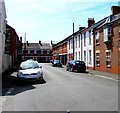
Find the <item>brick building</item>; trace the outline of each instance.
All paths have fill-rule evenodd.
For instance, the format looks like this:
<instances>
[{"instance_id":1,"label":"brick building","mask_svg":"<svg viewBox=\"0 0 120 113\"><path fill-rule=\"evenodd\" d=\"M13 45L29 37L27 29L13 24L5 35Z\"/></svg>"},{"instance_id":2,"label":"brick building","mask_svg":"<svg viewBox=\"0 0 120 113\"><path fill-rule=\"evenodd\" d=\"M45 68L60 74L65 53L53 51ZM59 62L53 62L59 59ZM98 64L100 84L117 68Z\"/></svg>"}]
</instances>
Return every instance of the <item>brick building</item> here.
<instances>
[{"instance_id":1,"label":"brick building","mask_svg":"<svg viewBox=\"0 0 120 113\"><path fill-rule=\"evenodd\" d=\"M22 60L33 59L38 61L39 62L49 62L52 58L52 47L50 43L41 43L41 41L38 42L40 43L28 43L28 40L27 43L24 43L22 49Z\"/></svg>"},{"instance_id":2,"label":"brick building","mask_svg":"<svg viewBox=\"0 0 120 113\"><path fill-rule=\"evenodd\" d=\"M21 55L22 51L22 37L20 40L14 28L7 24L6 27L6 31L5 46L5 53L9 55L10 55L11 58L10 59L11 64L12 68L17 67L18 67L21 61L21 57L22 53Z\"/></svg>"},{"instance_id":3,"label":"brick building","mask_svg":"<svg viewBox=\"0 0 120 113\"><path fill-rule=\"evenodd\" d=\"M105 71L108 72L118 74L120 74L120 7L118 6L114 6L110 9L112 9L112 15L111 15L104 19L107 20L100 26L95 29L95 70Z\"/></svg>"},{"instance_id":4,"label":"brick building","mask_svg":"<svg viewBox=\"0 0 120 113\"><path fill-rule=\"evenodd\" d=\"M61 61L63 65L65 65L67 61L67 39L69 38L65 38L65 39L61 41L56 44L55 44L51 47L53 48L53 52L52 55L53 53L53 58L51 59L56 60L54 59L59 60Z\"/></svg>"}]
</instances>

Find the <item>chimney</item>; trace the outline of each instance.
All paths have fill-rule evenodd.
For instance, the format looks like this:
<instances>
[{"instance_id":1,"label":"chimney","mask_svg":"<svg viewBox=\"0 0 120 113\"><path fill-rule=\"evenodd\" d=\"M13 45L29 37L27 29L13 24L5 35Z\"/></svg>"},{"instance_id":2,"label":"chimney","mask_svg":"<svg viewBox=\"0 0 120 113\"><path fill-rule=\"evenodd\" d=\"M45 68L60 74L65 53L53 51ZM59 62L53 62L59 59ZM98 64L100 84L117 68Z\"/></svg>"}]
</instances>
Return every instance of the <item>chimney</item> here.
<instances>
[{"instance_id":1,"label":"chimney","mask_svg":"<svg viewBox=\"0 0 120 113\"><path fill-rule=\"evenodd\" d=\"M27 40L26 43L28 47L29 45L28 41Z\"/></svg>"},{"instance_id":2,"label":"chimney","mask_svg":"<svg viewBox=\"0 0 120 113\"><path fill-rule=\"evenodd\" d=\"M94 18L88 18L88 27L91 27L95 22Z\"/></svg>"},{"instance_id":3,"label":"chimney","mask_svg":"<svg viewBox=\"0 0 120 113\"><path fill-rule=\"evenodd\" d=\"M40 40L39 39L39 43L42 47L42 44Z\"/></svg>"},{"instance_id":4,"label":"chimney","mask_svg":"<svg viewBox=\"0 0 120 113\"><path fill-rule=\"evenodd\" d=\"M22 42L22 37L20 37L20 41Z\"/></svg>"},{"instance_id":5,"label":"chimney","mask_svg":"<svg viewBox=\"0 0 120 113\"><path fill-rule=\"evenodd\" d=\"M111 8L113 16L114 15L119 14L120 12L120 6L112 6Z\"/></svg>"},{"instance_id":6,"label":"chimney","mask_svg":"<svg viewBox=\"0 0 120 113\"><path fill-rule=\"evenodd\" d=\"M79 27L79 29L80 31L84 29L86 27Z\"/></svg>"}]
</instances>

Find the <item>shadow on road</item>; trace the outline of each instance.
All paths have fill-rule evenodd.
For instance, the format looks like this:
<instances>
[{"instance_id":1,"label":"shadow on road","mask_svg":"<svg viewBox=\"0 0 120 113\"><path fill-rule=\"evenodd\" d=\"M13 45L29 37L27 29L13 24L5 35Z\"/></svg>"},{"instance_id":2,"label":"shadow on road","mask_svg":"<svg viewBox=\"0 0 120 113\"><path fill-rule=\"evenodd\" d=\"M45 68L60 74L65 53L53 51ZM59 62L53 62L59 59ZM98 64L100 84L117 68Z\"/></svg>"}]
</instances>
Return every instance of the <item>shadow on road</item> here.
<instances>
[{"instance_id":1,"label":"shadow on road","mask_svg":"<svg viewBox=\"0 0 120 113\"><path fill-rule=\"evenodd\" d=\"M15 95L23 92L26 91L31 90L36 88L32 85L39 84L43 84L47 82L44 80L44 79L40 81L19 81L19 83L16 76L12 76L15 75L16 72L10 72L8 73L4 73L2 76L2 96L4 96Z\"/></svg>"}]
</instances>

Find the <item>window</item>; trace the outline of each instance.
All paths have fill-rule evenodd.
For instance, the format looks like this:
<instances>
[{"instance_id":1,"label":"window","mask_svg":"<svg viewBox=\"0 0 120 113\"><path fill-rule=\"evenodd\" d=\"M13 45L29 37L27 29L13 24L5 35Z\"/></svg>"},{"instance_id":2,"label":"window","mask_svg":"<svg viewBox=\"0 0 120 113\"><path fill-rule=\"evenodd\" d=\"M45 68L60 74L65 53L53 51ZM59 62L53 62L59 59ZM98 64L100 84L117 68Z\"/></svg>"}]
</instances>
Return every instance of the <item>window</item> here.
<instances>
[{"instance_id":1,"label":"window","mask_svg":"<svg viewBox=\"0 0 120 113\"><path fill-rule=\"evenodd\" d=\"M28 54L30 54L30 50L28 50Z\"/></svg>"},{"instance_id":2,"label":"window","mask_svg":"<svg viewBox=\"0 0 120 113\"><path fill-rule=\"evenodd\" d=\"M79 49L80 47L80 34L79 36Z\"/></svg>"},{"instance_id":3,"label":"window","mask_svg":"<svg viewBox=\"0 0 120 113\"><path fill-rule=\"evenodd\" d=\"M77 35L75 38L75 45L77 49Z\"/></svg>"},{"instance_id":4,"label":"window","mask_svg":"<svg viewBox=\"0 0 120 113\"><path fill-rule=\"evenodd\" d=\"M77 51L76 53L76 61L77 59Z\"/></svg>"},{"instance_id":5,"label":"window","mask_svg":"<svg viewBox=\"0 0 120 113\"><path fill-rule=\"evenodd\" d=\"M106 67L111 67L111 51L110 50L106 50Z\"/></svg>"},{"instance_id":6,"label":"window","mask_svg":"<svg viewBox=\"0 0 120 113\"><path fill-rule=\"evenodd\" d=\"M80 59L80 50L79 52L79 61Z\"/></svg>"},{"instance_id":7,"label":"window","mask_svg":"<svg viewBox=\"0 0 120 113\"><path fill-rule=\"evenodd\" d=\"M97 32L96 35L96 44L99 44L99 32Z\"/></svg>"},{"instance_id":8,"label":"window","mask_svg":"<svg viewBox=\"0 0 120 113\"><path fill-rule=\"evenodd\" d=\"M91 45L91 31L89 31L89 45Z\"/></svg>"},{"instance_id":9,"label":"window","mask_svg":"<svg viewBox=\"0 0 120 113\"><path fill-rule=\"evenodd\" d=\"M36 54L36 50L34 50L34 54Z\"/></svg>"},{"instance_id":10,"label":"window","mask_svg":"<svg viewBox=\"0 0 120 113\"><path fill-rule=\"evenodd\" d=\"M84 62L86 62L86 51L84 51Z\"/></svg>"},{"instance_id":11,"label":"window","mask_svg":"<svg viewBox=\"0 0 120 113\"><path fill-rule=\"evenodd\" d=\"M84 33L84 46L86 46L86 33Z\"/></svg>"},{"instance_id":12,"label":"window","mask_svg":"<svg viewBox=\"0 0 120 113\"><path fill-rule=\"evenodd\" d=\"M50 54L50 50L47 50L47 54Z\"/></svg>"},{"instance_id":13,"label":"window","mask_svg":"<svg viewBox=\"0 0 120 113\"><path fill-rule=\"evenodd\" d=\"M104 28L104 42L109 41L111 41L112 32L112 28L109 26L106 28Z\"/></svg>"},{"instance_id":14,"label":"window","mask_svg":"<svg viewBox=\"0 0 120 113\"><path fill-rule=\"evenodd\" d=\"M41 50L41 54L43 54L43 50Z\"/></svg>"},{"instance_id":15,"label":"window","mask_svg":"<svg viewBox=\"0 0 120 113\"><path fill-rule=\"evenodd\" d=\"M96 52L96 66L99 67L100 65L100 51L98 49Z\"/></svg>"},{"instance_id":16,"label":"window","mask_svg":"<svg viewBox=\"0 0 120 113\"><path fill-rule=\"evenodd\" d=\"M91 54L91 50L89 50L89 64L92 64L92 59Z\"/></svg>"}]
</instances>

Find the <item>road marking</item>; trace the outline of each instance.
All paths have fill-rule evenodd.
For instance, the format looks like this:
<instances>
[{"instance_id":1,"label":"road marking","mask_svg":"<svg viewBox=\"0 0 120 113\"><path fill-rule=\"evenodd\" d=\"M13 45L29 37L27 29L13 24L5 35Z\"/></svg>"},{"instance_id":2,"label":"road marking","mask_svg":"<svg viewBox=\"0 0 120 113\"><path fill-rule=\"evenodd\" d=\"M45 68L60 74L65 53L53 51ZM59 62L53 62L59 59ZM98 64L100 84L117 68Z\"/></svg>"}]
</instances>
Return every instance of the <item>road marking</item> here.
<instances>
[{"instance_id":1,"label":"road marking","mask_svg":"<svg viewBox=\"0 0 120 113\"><path fill-rule=\"evenodd\" d=\"M102 75L98 75L90 73L88 74L90 75L97 76L98 77L107 79L116 81L120 81L119 80L109 77L104 76Z\"/></svg>"}]
</instances>

